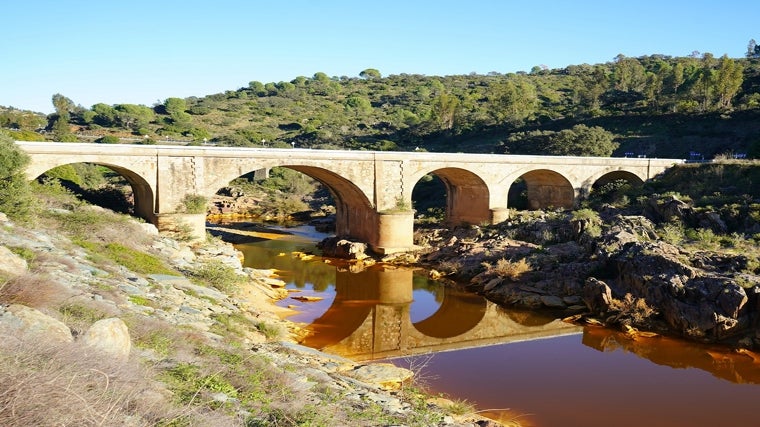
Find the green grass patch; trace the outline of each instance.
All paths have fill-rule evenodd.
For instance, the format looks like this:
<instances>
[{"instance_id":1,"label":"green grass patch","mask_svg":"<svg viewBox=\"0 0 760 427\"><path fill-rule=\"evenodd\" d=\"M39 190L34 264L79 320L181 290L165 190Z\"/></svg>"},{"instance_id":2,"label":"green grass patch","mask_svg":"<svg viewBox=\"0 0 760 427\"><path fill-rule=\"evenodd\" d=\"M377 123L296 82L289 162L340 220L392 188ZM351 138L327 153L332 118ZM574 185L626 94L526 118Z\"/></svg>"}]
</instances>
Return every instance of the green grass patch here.
<instances>
[{"instance_id":1,"label":"green grass patch","mask_svg":"<svg viewBox=\"0 0 760 427\"><path fill-rule=\"evenodd\" d=\"M155 303L151 300L147 298L137 295L130 295L128 298L129 301L136 305L143 306L154 307Z\"/></svg>"},{"instance_id":2,"label":"green grass patch","mask_svg":"<svg viewBox=\"0 0 760 427\"><path fill-rule=\"evenodd\" d=\"M218 261L210 261L188 271L187 273L190 278L199 285L211 287L215 288L223 292L230 294L234 292L246 281L246 277L240 274L232 267Z\"/></svg>"},{"instance_id":3,"label":"green grass patch","mask_svg":"<svg viewBox=\"0 0 760 427\"><path fill-rule=\"evenodd\" d=\"M85 249L88 253L89 259L98 264L104 264L104 260L109 260L134 272L140 274L159 274L176 275L179 273L170 267L161 259L152 255L132 248L119 243L102 243L79 239L74 239L74 243Z\"/></svg>"}]
</instances>

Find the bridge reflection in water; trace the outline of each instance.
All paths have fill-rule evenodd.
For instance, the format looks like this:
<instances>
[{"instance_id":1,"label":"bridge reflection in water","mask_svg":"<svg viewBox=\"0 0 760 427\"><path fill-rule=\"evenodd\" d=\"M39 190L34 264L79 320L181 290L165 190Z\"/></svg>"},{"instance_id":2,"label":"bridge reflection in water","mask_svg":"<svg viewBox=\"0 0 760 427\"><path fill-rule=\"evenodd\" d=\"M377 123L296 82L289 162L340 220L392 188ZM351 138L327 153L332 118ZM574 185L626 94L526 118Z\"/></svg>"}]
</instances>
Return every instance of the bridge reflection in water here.
<instances>
[{"instance_id":1,"label":"bridge reflection in water","mask_svg":"<svg viewBox=\"0 0 760 427\"><path fill-rule=\"evenodd\" d=\"M336 272L334 300L328 309L307 327L311 333L301 342L310 347L345 356L358 361L396 357L544 338L582 332L580 328L555 319L541 317L535 313L507 311L477 295L449 287L433 285L424 277L415 274L413 269L390 266L375 266L354 274L346 270ZM414 289L424 289L434 295L438 306L434 313L420 320L413 319Z\"/></svg>"}]
</instances>

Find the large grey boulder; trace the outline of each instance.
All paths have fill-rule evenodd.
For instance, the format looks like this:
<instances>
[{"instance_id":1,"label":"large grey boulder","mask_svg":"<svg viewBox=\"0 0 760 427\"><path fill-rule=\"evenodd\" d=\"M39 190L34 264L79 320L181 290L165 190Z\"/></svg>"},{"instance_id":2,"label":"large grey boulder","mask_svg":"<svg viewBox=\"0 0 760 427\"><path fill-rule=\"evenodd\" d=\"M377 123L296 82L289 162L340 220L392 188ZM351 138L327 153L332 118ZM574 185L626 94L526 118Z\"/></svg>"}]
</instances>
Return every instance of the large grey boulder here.
<instances>
[{"instance_id":1,"label":"large grey boulder","mask_svg":"<svg viewBox=\"0 0 760 427\"><path fill-rule=\"evenodd\" d=\"M12 304L3 310L0 310L0 330L4 330L6 333L21 334L30 334L48 341L57 342L73 342L73 337L71 331L64 323L33 308L18 304Z\"/></svg>"}]
</instances>

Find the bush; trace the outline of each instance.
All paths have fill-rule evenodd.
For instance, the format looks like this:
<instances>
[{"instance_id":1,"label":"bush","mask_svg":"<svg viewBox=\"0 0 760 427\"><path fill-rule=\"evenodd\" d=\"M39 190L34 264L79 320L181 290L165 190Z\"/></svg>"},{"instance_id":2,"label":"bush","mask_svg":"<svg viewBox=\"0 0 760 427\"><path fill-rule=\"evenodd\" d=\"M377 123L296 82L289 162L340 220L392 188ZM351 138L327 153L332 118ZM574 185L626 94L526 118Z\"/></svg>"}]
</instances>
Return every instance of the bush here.
<instances>
[{"instance_id":1,"label":"bush","mask_svg":"<svg viewBox=\"0 0 760 427\"><path fill-rule=\"evenodd\" d=\"M524 273L533 270L530 265L524 258L517 261L512 261L502 258L497 261L495 265L485 264L488 274L493 274L500 277L512 280L517 280Z\"/></svg>"},{"instance_id":2,"label":"bush","mask_svg":"<svg viewBox=\"0 0 760 427\"><path fill-rule=\"evenodd\" d=\"M117 144L121 141L118 137L111 135L107 135L102 137L95 140L96 143L113 144Z\"/></svg>"},{"instance_id":3,"label":"bush","mask_svg":"<svg viewBox=\"0 0 760 427\"><path fill-rule=\"evenodd\" d=\"M202 195L192 194L187 194L182 200L182 205L181 207L184 212L191 214L202 214L206 213L207 209L208 199Z\"/></svg>"},{"instance_id":4,"label":"bush","mask_svg":"<svg viewBox=\"0 0 760 427\"><path fill-rule=\"evenodd\" d=\"M238 289L245 279L245 276L238 274L235 269L219 261L204 262L204 264L187 272L191 278L203 285L212 287L229 294Z\"/></svg>"},{"instance_id":5,"label":"bush","mask_svg":"<svg viewBox=\"0 0 760 427\"><path fill-rule=\"evenodd\" d=\"M29 156L19 148L11 138L4 133L0 133L0 211L6 214L12 219L19 221L27 221L31 215L33 207L33 200L31 190L24 174L24 170L30 160Z\"/></svg>"}]
</instances>

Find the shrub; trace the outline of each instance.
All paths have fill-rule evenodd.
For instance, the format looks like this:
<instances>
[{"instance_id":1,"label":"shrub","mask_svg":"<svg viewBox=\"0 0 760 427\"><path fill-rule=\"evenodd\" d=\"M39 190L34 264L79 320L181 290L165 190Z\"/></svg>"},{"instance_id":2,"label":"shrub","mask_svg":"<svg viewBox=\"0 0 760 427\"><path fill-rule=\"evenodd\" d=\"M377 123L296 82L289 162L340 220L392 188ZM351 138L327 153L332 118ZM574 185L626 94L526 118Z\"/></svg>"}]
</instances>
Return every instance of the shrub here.
<instances>
[{"instance_id":1,"label":"shrub","mask_svg":"<svg viewBox=\"0 0 760 427\"><path fill-rule=\"evenodd\" d=\"M95 140L96 143L113 144L117 144L121 141L118 137L111 135L107 135L102 137Z\"/></svg>"},{"instance_id":2,"label":"shrub","mask_svg":"<svg viewBox=\"0 0 760 427\"><path fill-rule=\"evenodd\" d=\"M182 200L181 204L180 209L187 213L192 214L201 214L206 213L207 209L208 199L202 195L192 194L186 194Z\"/></svg>"},{"instance_id":3,"label":"shrub","mask_svg":"<svg viewBox=\"0 0 760 427\"><path fill-rule=\"evenodd\" d=\"M244 282L245 276L239 274L234 268L219 261L208 261L197 267L186 272L191 278L203 285L212 287L226 293L231 293L237 290L240 285Z\"/></svg>"},{"instance_id":4,"label":"shrub","mask_svg":"<svg viewBox=\"0 0 760 427\"><path fill-rule=\"evenodd\" d=\"M12 219L19 221L25 221L30 218L33 207L33 200L31 191L23 171L30 160L28 155L20 149L10 137L0 131L0 212L4 212Z\"/></svg>"},{"instance_id":5,"label":"shrub","mask_svg":"<svg viewBox=\"0 0 760 427\"><path fill-rule=\"evenodd\" d=\"M486 264L487 273L496 275L503 278L507 278L514 281L518 279L524 273L532 270L531 266L524 258L517 261L512 261L502 258L497 261L495 265Z\"/></svg>"}]
</instances>

